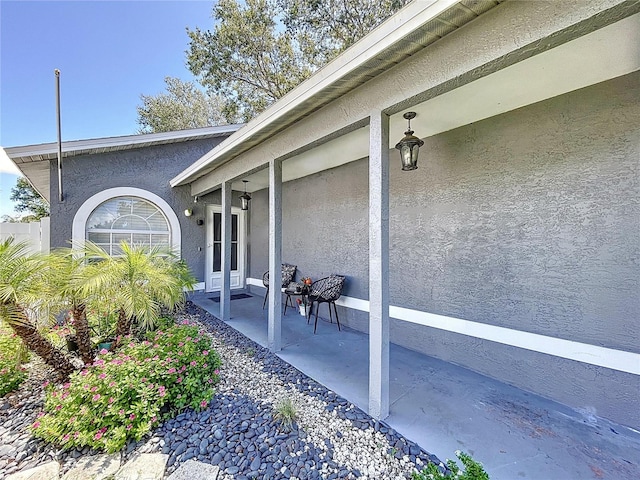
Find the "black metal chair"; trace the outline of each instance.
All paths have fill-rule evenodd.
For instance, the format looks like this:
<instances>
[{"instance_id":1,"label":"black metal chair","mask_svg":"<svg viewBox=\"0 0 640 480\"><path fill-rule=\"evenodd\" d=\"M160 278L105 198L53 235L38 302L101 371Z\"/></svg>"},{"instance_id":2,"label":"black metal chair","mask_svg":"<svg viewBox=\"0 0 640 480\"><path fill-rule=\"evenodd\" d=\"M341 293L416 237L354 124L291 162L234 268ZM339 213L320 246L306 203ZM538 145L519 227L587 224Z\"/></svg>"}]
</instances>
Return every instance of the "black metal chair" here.
<instances>
[{"instance_id":1,"label":"black metal chair","mask_svg":"<svg viewBox=\"0 0 640 480\"><path fill-rule=\"evenodd\" d=\"M288 264L284 263L286 264L282 264L282 269L281 284L280 288L286 288L293 280L296 274L297 266ZM263 284L266 288L265 296L263 302L263 310L265 307L266 303L269 293L269 270L263 274Z\"/></svg>"},{"instance_id":2,"label":"black metal chair","mask_svg":"<svg viewBox=\"0 0 640 480\"><path fill-rule=\"evenodd\" d=\"M315 282L311 285L308 297L309 305L309 311L307 319L307 323L309 323L314 303L317 303L315 314L314 333L315 335L317 328L319 305L326 302L329 306L330 320L333 323L333 314L335 311L335 316L339 331L341 330L337 310L335 303L340 298L345 281L345 277L340 275L331 275ZM332 305L334 312L330 309Z\"/></svg>"}]
</instances>

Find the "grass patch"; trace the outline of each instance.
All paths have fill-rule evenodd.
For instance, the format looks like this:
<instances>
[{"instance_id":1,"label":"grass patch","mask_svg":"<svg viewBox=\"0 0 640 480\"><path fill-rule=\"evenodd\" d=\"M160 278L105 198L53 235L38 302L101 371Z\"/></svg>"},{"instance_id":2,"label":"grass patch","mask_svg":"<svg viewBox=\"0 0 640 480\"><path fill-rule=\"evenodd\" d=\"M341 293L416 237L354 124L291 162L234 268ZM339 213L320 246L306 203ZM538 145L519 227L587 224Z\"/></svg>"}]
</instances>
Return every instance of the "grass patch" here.
<instances>
[{"instance_id":1,"label":"grass patch","mask_svg":"<svg viewBox=\"0 0 640 480\"><path fill-rule=\"evenodd\" d=\"M424 469L420 472L413 472L411 479L414 480L489 480L489 477L481 464L473 459L471 456L463 452L457 451L456 455L460 460L464 466L464 470L461 470L457 463L453 460L447 460L447 465L449 472L443 472L443 465L439 466L431 463Z\"/></svg>"},{"instance_id":2,"label":"grass patch","mask_svg":"<svg viewBox=\"0 0 640 480\"><path fill-rule=\"evenodd\" d=\"M291 399L287 397L288 398L281 399L276 405L274 411L274 420L280 423L282 428L286 431L291 431L294 423L297 419L298 415L297 410Z\"/></svg>"}]
</instances>

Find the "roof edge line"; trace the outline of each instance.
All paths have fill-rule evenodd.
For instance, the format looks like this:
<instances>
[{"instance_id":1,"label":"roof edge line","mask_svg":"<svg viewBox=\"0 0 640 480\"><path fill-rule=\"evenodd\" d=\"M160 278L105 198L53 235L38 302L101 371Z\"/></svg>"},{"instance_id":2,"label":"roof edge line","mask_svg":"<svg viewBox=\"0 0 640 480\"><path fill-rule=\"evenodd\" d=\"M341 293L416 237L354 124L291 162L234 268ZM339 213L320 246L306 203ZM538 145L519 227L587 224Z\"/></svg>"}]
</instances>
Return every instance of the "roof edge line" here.
<instances>
[{"instance_id":1,"label":"roof edge line","mask_svg":"<svg viewBox=\"0 0 640 480\"><path fill-rule=\"evenodd\" d=\"M234 135L204 155L189 167L169 181L172 187L182 185L198 178L198 172L209 165L218 158L231 151L247 138L258 133L269 124L287 114L303 101L311 97L383 51L421 26L462 0L434 0L429 3L419 1L410 3L357 42L292 90L247 124L241 133ZM407 15L409 20L396 27L397 17ZM322 71L332 70L322 75ZM372 42L372 36L377 37Z\"/></svg>"},{"instance_id":2,"label":"roof edge line","mask_svg":"<svg viewBox=\"0 0 640 480\"><path fill-rule=\"evenodd\" d=\"M156 133L129 135L78 140L62 141L63 154L81 150L141 144L152 142L161 142L165 140L173 140L186 139L191 137L211 135L219 135L236 131L241 128L245 124L231 124L229 125L217 126ZM57 152L57 142L49 142L40 144L9 147L3 147L9 158L13 159L27 156L52 154Z\"/></svg>"}]
</instances>

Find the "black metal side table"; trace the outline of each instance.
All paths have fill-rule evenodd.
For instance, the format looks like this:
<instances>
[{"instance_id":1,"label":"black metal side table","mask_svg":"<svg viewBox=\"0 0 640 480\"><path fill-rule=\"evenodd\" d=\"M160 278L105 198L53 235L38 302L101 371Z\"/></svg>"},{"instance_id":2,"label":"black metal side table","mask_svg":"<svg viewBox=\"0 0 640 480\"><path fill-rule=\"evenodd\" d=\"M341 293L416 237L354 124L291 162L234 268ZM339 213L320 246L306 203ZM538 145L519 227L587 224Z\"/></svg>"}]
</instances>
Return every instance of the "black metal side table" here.
<instances>
[{"instance_id":1,"label":"black metal side table","mask_svg":"<svg viewBox=\"0 0 640 480\"><path fill-rule=\"evenodd\" d=\"M305 319L308 314L307 309L308 301L307 297L310 292L310 288L309 285L291 282L288 287L283 290L286 296L284 310L283 314L286 314L286 310L289 305L292 307L294 306L293 302L292 297L300 297L301 301L304 306L305 314Z\"/></svg>"}]
</instances>

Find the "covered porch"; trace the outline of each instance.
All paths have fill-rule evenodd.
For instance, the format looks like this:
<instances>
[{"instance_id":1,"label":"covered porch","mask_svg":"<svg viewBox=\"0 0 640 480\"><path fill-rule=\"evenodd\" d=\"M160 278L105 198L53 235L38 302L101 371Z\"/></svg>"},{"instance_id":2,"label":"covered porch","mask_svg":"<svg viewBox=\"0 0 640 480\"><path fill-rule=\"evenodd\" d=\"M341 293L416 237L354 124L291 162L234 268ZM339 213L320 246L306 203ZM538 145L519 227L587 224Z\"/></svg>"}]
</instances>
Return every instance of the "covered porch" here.
<instances>
[{"instance_id":1,"label":"covered porch","mask_svg":"<svg viewBox=\"0 0 640 480\"><path fill-rule=\"evenodd\" d=\"M466 451L482 462L493 480L509 480L515 478L542 478L585 479L589 478L636 479L640 474L635 458L640 447L640 434L628 428L593 418L593 422L562 405L463 368L391 343L389 355L389 389L391 413L385 420L388 425L442 460L453 457L456 450ZM321 320L316 335L296 309L288 309L282 320L282 349L276 355L365 411L368 406L369 342L366 334L345 327L339 332L336 325ZM262 298L259 294L246 298L231 301L233 308L227 324L263 346L268 346L268 310L262 310ZM192 302L220 319L220 303L211 300L212 294L199 292L191 295Z\"/></svg>"},{"instance_id":2,"label":"covered porch","mask_svg":"<svg viewBox=\"0 0 640 480\"><path fill-rule=\"evenodd\" d=\"M349 276L341 305L349 327L364 333L365 347L347 353L363 355L358 394L368 396L355 402L376 419L400 414L389 407L405 397L390 394L395 381L390 359L391 341L554 399L594 418L600 416L638 427L637 392L640 370L633 311L637 312L637 266L630 259L638 239L632 199L637 195L637 96L640 62L635 50L640 6L628 2L602 1L596 6L535 2L480 2L442 0L412 3L172 180L171 186L189 185L193 198L220 190L220 319L231 322L240 317L238 301L231 301L233 250L232 201L246 179L252 199L248 215L246 287L260 286L263 272L280 279L282 262L297 264L299 274L317 277L335 273ZM270 290L263 343L275 353L292 346L279 292ZM407 126L403 113L418 112L411 126L426 143L418 170L401 171L394 147ZM407 385L424 382L436 391L440 385L416 376ZM410 362L403 366L408 376L420 371Z\"/></svg>"}]
</instances>

